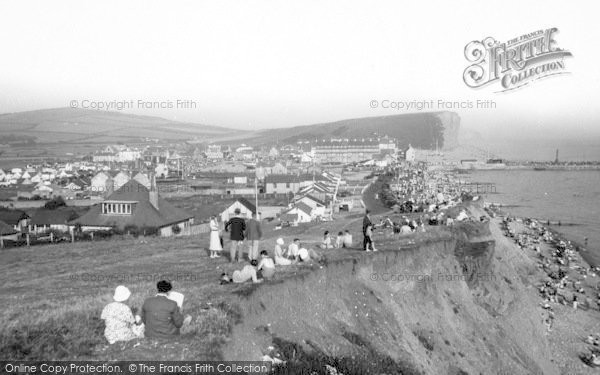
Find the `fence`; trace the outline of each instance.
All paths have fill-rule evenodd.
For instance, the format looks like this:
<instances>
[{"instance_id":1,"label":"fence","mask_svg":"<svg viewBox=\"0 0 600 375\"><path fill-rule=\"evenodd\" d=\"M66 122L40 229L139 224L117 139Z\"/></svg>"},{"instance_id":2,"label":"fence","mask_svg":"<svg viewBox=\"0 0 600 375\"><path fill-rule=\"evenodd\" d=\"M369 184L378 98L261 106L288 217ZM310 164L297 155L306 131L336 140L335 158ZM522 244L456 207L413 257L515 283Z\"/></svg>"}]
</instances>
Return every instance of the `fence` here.
<instances>
[{"instance_id":1,"label":"fence","mask_svg":"<svg viewBox=\"0 0 600 375\"><path fill-rule=\"evenodd\" d=\"M210 232L210 228L209 224L205 223L205 224L192 225L188 227L183 229L179 235L181 236L183 235L187 236L192 235L199 235L204 234Z\"/></svg>"}]
</instances>

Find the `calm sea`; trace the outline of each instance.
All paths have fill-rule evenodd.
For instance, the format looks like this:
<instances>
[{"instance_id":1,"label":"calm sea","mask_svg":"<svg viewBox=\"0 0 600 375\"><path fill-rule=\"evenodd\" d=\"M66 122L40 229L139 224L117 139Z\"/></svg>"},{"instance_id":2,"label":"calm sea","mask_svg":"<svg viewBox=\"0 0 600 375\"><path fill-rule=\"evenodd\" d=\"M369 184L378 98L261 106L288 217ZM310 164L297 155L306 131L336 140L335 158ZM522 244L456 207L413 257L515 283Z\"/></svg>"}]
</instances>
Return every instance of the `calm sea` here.
<instances>
[{"instance_id":1,"label":"calm sea","mask_svg":"<svg viewBox=\"0 0 600 375\"><path fill-rule=\"evenodd\" d=\"M500 171L474 171L469 174L469 178L474 182L488 182L496 185L496 194L488 194L486 197L488 201L517 206L505 209L515 216L538 218L543 220L558 221L565 224L575 224L571 225L552 226L552 228L562 233L569 239L583 244L586 237L588 241L587 249L591 256L586 257L596 265L600 265L600 171L554 171L546 170L542 171L526 170L504 170Z\"/></svg>"}]
</instances>

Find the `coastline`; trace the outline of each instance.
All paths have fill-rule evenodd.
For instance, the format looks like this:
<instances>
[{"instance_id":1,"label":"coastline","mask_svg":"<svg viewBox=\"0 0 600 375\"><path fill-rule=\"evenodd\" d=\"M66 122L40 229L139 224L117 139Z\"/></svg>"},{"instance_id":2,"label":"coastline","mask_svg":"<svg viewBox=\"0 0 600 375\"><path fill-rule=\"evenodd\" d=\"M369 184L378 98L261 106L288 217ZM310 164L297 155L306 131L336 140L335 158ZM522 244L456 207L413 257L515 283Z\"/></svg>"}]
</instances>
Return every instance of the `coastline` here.
<instances>
[{"instance_id":1,"label":"coastline","mask_svg":"<svg viewBox=\"0 0 600 375\"><path fill-rule=\"evenodd\" d=\"M573 239L568 235L554 228L555 225L548 225L542 220L535 218L531 218L514 215L508 210L503 209L511 205L499 205L492 202L486 202L484 207L494 209L499 214L503 216L510 217L523 221L528 220L535 220L544 229L551 233L553 237L556 241L563 241L571 245L577 249L577 253L589 268L600 268L600 261L597 256L594 256L593 252L588 249L581 243Z\"/></svg>"}]
</instances>

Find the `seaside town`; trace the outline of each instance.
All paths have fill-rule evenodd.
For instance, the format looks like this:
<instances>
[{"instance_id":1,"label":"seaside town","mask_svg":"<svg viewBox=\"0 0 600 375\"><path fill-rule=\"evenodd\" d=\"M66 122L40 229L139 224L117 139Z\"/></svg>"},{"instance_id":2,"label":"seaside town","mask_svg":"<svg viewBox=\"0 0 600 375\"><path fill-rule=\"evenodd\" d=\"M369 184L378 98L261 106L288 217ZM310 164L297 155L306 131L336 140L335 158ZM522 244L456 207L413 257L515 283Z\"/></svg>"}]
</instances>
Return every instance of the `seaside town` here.
<instances>
[{"instance_id":1,"label":"seaside town","mask_svg":"<svg viewBox=\"0 0 600 375\"><path fill-rule=\"evenodd\" d=\"M137 147L122 145L108 145L91 154L63 162L31 164L0 170L0 206L1 246L15 246L47 240L63 240L111 234L158 234L162 236L193 234L206 230L211 215L217 214L226 222L235 208L240 208L245 216L255 212L263 220L278 220L280 225L296 225L317 220L331 220L335 212L352 210L360 202L360 190L365 184L365 177L373 177L375 172L415 161L415 150L411 147L400 150L393 139L383 137L368 139L338 139L303 142L293 145L254 148L243 144L234 146L210 144L203 148L189 144ZM194 197L198 204L193 204L185 197Z\"/></svg>"},{"instance_id":2,"label":"seaside town","mask_svg":"<svg viewBox=\"0 0 600 375\"><path fill-rule=\"evenodd\" d=\"M506 237L535 260L547 276L538 286L544 325L550 333L557 318L553 311L557 305L568 306L574 310L600 310L600 297L596 282L599 269L587 265L578 254L587 246L567 241L538 220L511 216L491 201L483 202L488 217L474 215L467 205L495 192L493 185L467 180L459 168L474 161L445 159L440 152L399 146L398 140L384 136L370 139L324 139L280 146L254 147L246 145L207 144L203 147L188 143L139 147L118 144L105 146L90 154L62 162L29 164L0 170L0 245L3 249L75 243L111 243L118 247L120 241L147 244L156 237L189 238L207 255L204 261L219 269L219 279L213 281L219 285L269 282L287 273L286 269L327 265L334 249L354 249L373 253L384 250L394 240L412 246L421 240L460 223L479 223L497 219ZM183 294L174 291L173 280L160 280L157 286L159 295L163 294L176 303L176 315L168 327L152 318L161 309L159 301L148 299L136 314L123 304L132 293L124 284L116 286L113 302L104 307L101 317L106 325L104 336L110 345L146 337L168 339L176 337L193 323L193 316L182 314ZM580 352L581 361L591 367L600 365L600 336L591 332L585 339L586 350ZM280 350L270 346L264 349L262 360L278 366L286 362ZM124 326L112 321L123 314L123 308L132 323ZM361 227L349 230L343 223L361 217ZM300 235L315 228L323 228L321 237ZM267 231L275 246L264 246L262 239ZM505 161L492 158L487 164L494 168ZM465 274L437 276L465 280Z\"/></svg>"}]
</instances>

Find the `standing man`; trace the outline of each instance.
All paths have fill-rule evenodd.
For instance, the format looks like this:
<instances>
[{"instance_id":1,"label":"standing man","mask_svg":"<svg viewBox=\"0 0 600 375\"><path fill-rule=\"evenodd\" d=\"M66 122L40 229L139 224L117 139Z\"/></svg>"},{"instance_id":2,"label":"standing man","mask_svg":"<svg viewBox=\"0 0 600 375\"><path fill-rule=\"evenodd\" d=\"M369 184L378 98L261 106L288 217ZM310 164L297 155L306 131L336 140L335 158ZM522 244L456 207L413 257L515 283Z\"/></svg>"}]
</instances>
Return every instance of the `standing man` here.
<instances>
[{"instance_id":1,"label":"standing man","mask_svg":"<svg viewBox=\"0 0 600 375\"><path fill-rule=\"evenodd\" d=\"M363 234L363 250L366 250L365 251L369 249L369 245L372 247L370 236L367 235L367 230L372 224L370 217L370 212L368 209L365 211L365 215L363 219L363 224L362 228Z\"/></svg>"},{"instance_id":2,"label":"standing man","mask_svg":"<svg viewBox=\"0 0 600 375\"><path fill-rule=\"evenodd\" d=\"M236 208L234 212L235 216L229 220L225 226L225 231L230 233L231 246L230 251L230 262L234 262L236 258L236 252L238 262L241 262L242 260L244 233L246 229L246 224L244 219L240 217L241 212L239 208Z\"/></svg>"},{"instance_id":3,"label":"standing man","mask_svg":"<svg viewBox=\"0 0 600 375\"><path fill-rule=\"evenodd\" d=\"M259 241L262 237L262 233L260 221L257 220L256 214L254 211L252 214L252 218L248 221L246 233L246 236L249 242L248 257L250 261L254 260L258 260Z\"/></svg>"}]
</instances>

